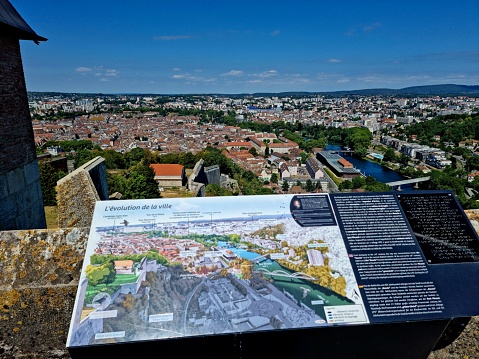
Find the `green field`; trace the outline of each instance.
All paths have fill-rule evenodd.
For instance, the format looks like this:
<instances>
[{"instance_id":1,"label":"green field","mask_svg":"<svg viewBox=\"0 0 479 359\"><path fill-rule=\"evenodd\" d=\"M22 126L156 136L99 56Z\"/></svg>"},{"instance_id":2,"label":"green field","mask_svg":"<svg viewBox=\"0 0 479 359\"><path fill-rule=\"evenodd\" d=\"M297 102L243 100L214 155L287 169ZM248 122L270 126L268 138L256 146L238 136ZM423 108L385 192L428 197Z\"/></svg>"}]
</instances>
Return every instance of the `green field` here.
<instances>
[{"instance_id":1,"label":"green field","mask_svg":"<svg viewBox=\"0 0 479 359\"><path fill-rule=\"evenodd\" d=\"M95 295L101 292L105 292L109 294L112 294L118 290L122 284L135 283L139 276L132 274L120 274L116 276L116 277L114 282L107 284L101 284L94 286L88 285L86 290L84 304L90 304L93 299Z\"/></svg>"}]
</instances>

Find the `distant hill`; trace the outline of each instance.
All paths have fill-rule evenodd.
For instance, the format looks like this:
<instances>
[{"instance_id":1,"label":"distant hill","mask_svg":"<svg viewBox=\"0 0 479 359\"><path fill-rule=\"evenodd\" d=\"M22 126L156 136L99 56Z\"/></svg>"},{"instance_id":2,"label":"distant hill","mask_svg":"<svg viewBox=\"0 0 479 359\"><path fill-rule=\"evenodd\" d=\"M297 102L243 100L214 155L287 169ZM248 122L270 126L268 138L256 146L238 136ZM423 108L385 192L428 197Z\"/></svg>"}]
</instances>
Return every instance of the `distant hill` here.
<instances>
[{"instance_id":1,"label":"distant hill","mask_svg":"<svg viewBox=\"0 0 479 359\"><path fill-rule=\"evenodd\" d=\"M462 95L469 96L479 96L479 85L469 86L465 85L443 84L441 85L433 85L408 87L400 89L391 89L385 88L367 89L343 91L319 92L292 92L270 93L255 93L249 96L261 96L265 97L278 96L309 96L313 95L334 96L361 95L366 96L418 96L458 96ZM240 96L248 96L244 94L239 95Z\"/></svg>"},{"instance_id":2,"label":"distant hill","mask_svg":"<svg viewBox=\"0 0 479 359\"><path fill-rule=\"evenodd\" d=\"M254 93L250 94L246 93L236 94L214 93L196 94L144 94L138 93L126 95L144 96L202 96L207 95L220 97L225 96L233 98L256 97L270 97L274 96L283 97L294 97L319 95L324 96L344 96L351 95L374 96L402 96L406 97L417 96L479 96L479 85L471 85L441 84L439 85L416 86L399 89L380 88L343 91L317 92L306 92L300 91L296 92L262 93ZM29 92L30 95L72 95L84 95L92 97L96 96L119 95L125 95L125 94L100 94L89 93L85 94L77 93L41 92Z\"/></svg>"}]
</instances>

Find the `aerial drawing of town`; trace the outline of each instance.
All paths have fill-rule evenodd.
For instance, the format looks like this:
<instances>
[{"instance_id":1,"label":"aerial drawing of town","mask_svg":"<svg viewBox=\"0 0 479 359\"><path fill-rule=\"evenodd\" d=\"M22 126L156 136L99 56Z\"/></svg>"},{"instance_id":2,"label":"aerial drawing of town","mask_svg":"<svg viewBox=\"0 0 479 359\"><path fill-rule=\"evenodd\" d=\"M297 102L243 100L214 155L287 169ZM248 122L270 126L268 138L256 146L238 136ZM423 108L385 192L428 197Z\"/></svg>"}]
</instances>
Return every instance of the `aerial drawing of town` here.
<instances>
[{"instance_id":1,"label":"aerial drawing of town","mask_svg":"<svg viewBox=\"0 0 479 359\"><path fill-rule=\"evenodd\" d=\"M67 345L74 346L250 331L313 327L337 324L360 324L369 322L343 240L327 195L296 195L235 197L234 201L224 197L154 200L97 202Z\"/></svg>"}]
</instances>

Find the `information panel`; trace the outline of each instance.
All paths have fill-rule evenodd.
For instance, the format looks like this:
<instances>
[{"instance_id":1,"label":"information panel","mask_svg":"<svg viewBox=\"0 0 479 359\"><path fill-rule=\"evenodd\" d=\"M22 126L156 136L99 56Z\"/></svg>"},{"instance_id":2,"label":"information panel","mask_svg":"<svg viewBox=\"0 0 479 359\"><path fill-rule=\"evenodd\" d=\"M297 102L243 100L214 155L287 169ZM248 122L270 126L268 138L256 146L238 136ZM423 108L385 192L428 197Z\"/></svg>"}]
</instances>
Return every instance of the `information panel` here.
<instances>
[{"instance_id":1,"label":"information panel","mask_svg":"<svg viewBox=\"0 0 479 359\"><path fill-rule=\"evenodd\" d=\"M247 332L352 325L443 319L479 314L479 288L478 237L450 192L413 192L413 195L388 193L285 195L165 199L97 202L93 219L68 339L67 347L75 347L124 342ZM441 227L447 228L448 234L442 235Z\"/></svg>"}]
</instances>

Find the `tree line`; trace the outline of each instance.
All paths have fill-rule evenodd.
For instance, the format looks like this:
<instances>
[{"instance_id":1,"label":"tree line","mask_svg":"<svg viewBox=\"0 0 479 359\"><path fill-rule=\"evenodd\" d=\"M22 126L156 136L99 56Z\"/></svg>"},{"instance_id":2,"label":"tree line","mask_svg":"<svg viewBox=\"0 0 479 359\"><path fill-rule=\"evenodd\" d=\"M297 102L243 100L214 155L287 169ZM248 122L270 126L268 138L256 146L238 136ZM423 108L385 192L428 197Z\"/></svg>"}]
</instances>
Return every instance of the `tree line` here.
<instances>
[{"instance_id":1,"label":"tree line","mask_svg":"<svg viewBox=\"0 0 479 359\"><path fill-rule=\"evenodd\" d=\"M264 182L253 172L243 169L221 153L217 148L209 147L195 154L189 152L162 154L158 152L151 152L138 147L124 154L110 149L104 150L89 141L83 141L91 143L91 145L80 145L74 155L70 154L69 157L75 161L75 169L98 156L104 157L107 170L107 178L109 194L117 192L122 193L122 199L160 198L161 194L158 190L158 185L154 178L154 172L149 164L179 164L192 169L201 158L204 162L204 166L218 165L222 174L226 174L237 181L239 187L228 189L212 184L206 186L206 194L211 196L216 195L250 195L273 194L271 189L263 187ZM40 177L45 206L56 206L56 182L67 174L56 170L48 161L39 162ZM55 143L63 147L63 141Z\"/></svg>"}]
</instances>

